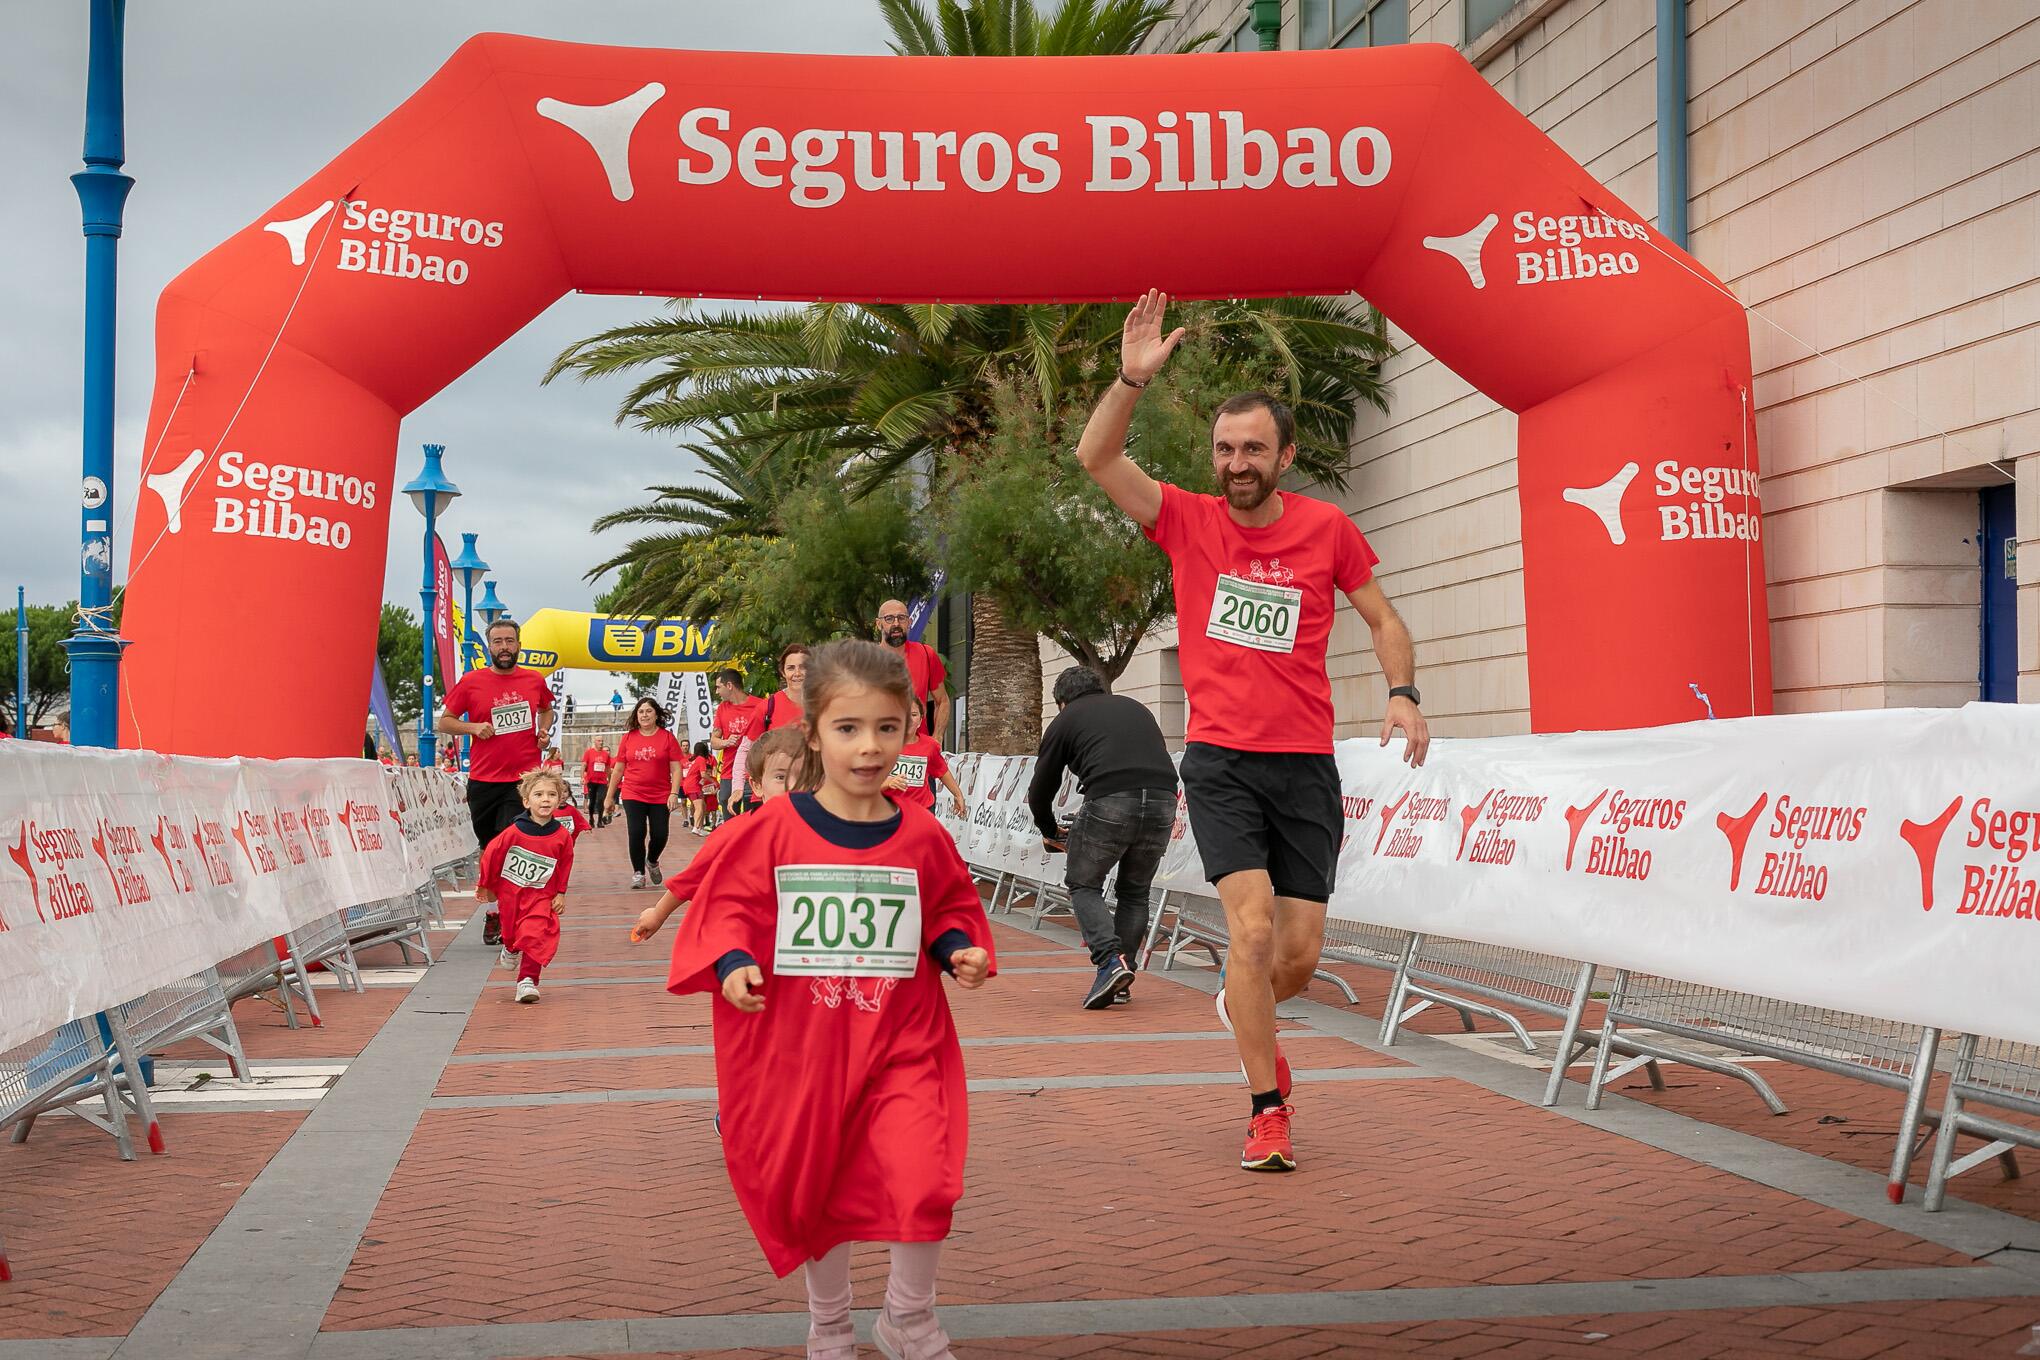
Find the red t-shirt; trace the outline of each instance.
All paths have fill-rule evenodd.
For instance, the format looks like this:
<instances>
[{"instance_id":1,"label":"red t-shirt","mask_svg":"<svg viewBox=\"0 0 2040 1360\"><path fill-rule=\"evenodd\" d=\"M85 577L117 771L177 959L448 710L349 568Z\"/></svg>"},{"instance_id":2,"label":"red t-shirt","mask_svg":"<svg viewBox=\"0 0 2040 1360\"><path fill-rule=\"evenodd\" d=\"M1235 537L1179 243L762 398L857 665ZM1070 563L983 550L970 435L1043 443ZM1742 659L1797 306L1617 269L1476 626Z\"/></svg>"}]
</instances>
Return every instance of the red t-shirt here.
<instances>
[{"instance_id":1,"label":"red t-shirt","mask_svg":"<svg viewBox=\"0 0 2040 1360\"><path fill-rule=\"evenodd\" d=\"M702 782L710 767L710 762L706 757L696 756L689 760L683 773L682 793L689 798L699 798L702 793Z\"/></svg>"},{"instance_id":2,"label":"red t-shirt","mask_svg":"<svg viewBox=\"0 0 2040 1360\"><path fill-rule=\"evenodd\" d=\"M804 720L804 711L800 702L794 699L782 689L760 702L757 718L765 724L749 733L753 741L768 731L798 724Z\"/></svg>"},{"instance_id":3,"label":"red t-shirt","mask_svg":"<svg viewBox=\"0 0 2040 1360\"><path fill-rule=\"evenodd\" d=\"M498 734L490 738L474 738L470 744L469 779L490 782L513 782L540 764L539 715L550 710L554 699L543 678L535 671L518 667L506 675L487 668L467 672L446 693L444 712L471 722L491 722Z\"/></svg>"},{"instance_id":4,"label":"red t-shirt","mask_svg":"<svg viewBox=\"0 0 2040 1360\"><path fill-rule=\"evenodd\" d=\"M1173 569L1180 667L1190 711L1186 740L1242 751L1331 753L1334 718L1325 656L1337 597L1367 583L1378 558L1356 526L1333 504L1281 491L1282 516L1265 528L1238 525L1220 495L1196 495L1163 483L1160 513L1148 536L1168 553Z\"/></svg>"},{"instance_id":5,"label":"red t-shirt","mask_svg":"<svg viewBox=\"0 0 2040 1360\"><path fill-rule=\"evenodd\" d=\"M949 771L938 740L925 735L904 744L894 772L908 777L910 787L893 795L901 802L932 809L935 802L935 784Z\"/></svg>"},{"instance_id":6,"label":"red t-shirt","mask_svg":"<svg viewBox=\"0 0 2040 1360\"><path fill-rule=\"evenodd\" d=\"M945 683L947 676L946 666L941 657L931 646L910 640L904 643L901 651L914 693L922 700L924 706L929 704L936 689Z\"/></svg>"},{"instance_id":7,"label":"red t-shirt","mask_svg":"<svg viewBox=\"0 0 2040 1360\"><path fill-rule=\"evenodd\" d=\"M686 753L670 730L661 729L649 735L639 731L629 732L619 739L615 760L622 773L619 797L639 802L666 803L672 792L672 765L686 761Z\"/></svg>"},{"instance_id":8,"label":"red t-shirt","mask_svg":"<svg viewBox=\"0 0 2040 1360\"><path fill-rule=\"evenodd\" d=\"M740 1206L773 1271L781 1276L843 1241L938 1241L947 1235L963 1177L969 1123L964 1067L942 972L925 950L952 928L988 952L994 948L981 900L947 830L919 808L902 808L899 826L869 850L839 847L811 827L787 795L732 823L678 930L668 981L670 992L720 991L713 965L731 949L749 952L765 975L766 1010L744 1015L718 995L711 1004L717 1071L743 1076L722 1086L719 1099L728 1174ZM917 888L920 931L891 943L912 952L911 974L896 978L779 970L776 945L782 896L776 870L875 872ZM854 904L844 923L854 935L859 917Z\"/></svg>"},{"instance_id":9,"label":"red t-shirt","mask_svg":"<svg viewBox=\"0 0 2040 1360\"><path fill-rule=\"evenodd\" d=\"M725 737L739 742L745 737L762 701L748 697L739 703L719 702L714 713L713 728ZM731 779L738 746L731 744L719 753L719 779Z\"/></svg>"},{"instance_id":10,"label":"red t-shirt","mask_svg":"<svg viewBox=\"0 0 2040 1360\"><path fill-rule=\"evenodd\" d=\"M608 771L613 758L607 750L591 748L583 754L584 782L590 785L606 785L608 778Z\"/></svg>"}]
</instances>

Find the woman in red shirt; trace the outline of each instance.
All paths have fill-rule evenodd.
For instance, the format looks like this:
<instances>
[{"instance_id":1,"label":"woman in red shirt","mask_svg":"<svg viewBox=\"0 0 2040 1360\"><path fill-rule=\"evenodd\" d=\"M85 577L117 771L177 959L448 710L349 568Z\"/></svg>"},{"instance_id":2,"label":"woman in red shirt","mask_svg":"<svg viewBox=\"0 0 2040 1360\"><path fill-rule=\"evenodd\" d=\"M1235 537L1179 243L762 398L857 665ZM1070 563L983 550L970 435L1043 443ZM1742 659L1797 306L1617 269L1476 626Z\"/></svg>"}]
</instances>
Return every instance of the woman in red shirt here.
<instances>
[{"instance_id":1,"label":"woman in red shirt","mask_svg":"<svg viewBox=\"0 0 2040 1360\"><path fill-rule=\"evenodd\" d=\"M667 715L654 698L644 696L633 709L631 729L620 738L614 759L622 778L611 782L605 809L612 815L620 799L625 813L629 851L633 870L633 890L664 879L658 862L668 840L671 808L677 799L687 753L667 727Z\"/></svg>"}]
</instances>

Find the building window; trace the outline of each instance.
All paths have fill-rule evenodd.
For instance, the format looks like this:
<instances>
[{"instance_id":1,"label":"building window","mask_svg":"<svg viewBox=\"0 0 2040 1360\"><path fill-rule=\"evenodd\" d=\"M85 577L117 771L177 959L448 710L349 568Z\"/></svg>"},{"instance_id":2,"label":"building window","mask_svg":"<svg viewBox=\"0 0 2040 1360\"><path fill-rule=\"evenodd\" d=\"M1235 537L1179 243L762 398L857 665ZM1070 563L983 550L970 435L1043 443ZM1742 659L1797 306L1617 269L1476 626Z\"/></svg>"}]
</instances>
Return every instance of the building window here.
<instances>
[{"instance_id":1,"label":"building window","mask_svg":"<svg viewBox=\"0 0 2040 1360\"><path fill-rule=\"evenodd\" d=\"M1465 0L1465 41L1469 44L1500 21L1505 14L1514 6L1516 0Z\"/></svg>"},{"instance_id":2,"label":"building window","mask_svg":"<svg viewBox=\"0 0 2040 1360\"><path fill-rule=\"evenodd\" d=\"M1409 38L1408 0L1330 0L1329 46L1341 48L1366 47L1405 43Z\"/></svg>"},{"instance_id":3,"label":"building window","mask_svg":"<svg viewBox=\"0 0 2040 1360\"><path fill-rule=\"evenodd\" d=\"M1300 45L1304 50L1321 49L1329 45L1329 32L1331 0L1300 0Z\"/></svg>"},{"instance_id":4,"label":"building window","mask_svg":"<svg viewBox=\"0 0 2040 1360\"><path fill-rule=\"evenodd\" d=\"M1261 50L1259 35L1254 25L1250 13L1249 17L1241 22L1230 38L1226 50L1252 52Z\"/></svg>"}]
</instances>

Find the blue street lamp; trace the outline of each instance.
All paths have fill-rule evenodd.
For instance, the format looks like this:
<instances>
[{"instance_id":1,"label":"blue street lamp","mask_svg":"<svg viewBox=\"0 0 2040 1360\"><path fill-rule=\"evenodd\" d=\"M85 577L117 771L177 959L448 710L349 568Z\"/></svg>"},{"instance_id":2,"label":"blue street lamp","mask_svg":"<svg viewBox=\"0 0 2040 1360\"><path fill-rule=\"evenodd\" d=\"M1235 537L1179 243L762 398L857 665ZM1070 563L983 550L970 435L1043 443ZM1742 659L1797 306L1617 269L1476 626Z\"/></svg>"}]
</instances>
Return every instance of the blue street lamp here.
<instances>
[{"instance_id":1,"label":"blue street lamp","mask_svg":"<svg viewBox=\"0 0 2040 1360\"><path fill-rule=\"evenodd\" d=\"M476 550L477 533L463 532L463 548L450 564L451 571L460 578L463 588L463 634L458 665L463 674L472 666L470 645L477 640L472 624L474 616L474 582L489 570L488 564L481 559ZM464 733L461 739L461 769L467 770L470 740Z\"/></svg>"},{"instance_id":2,"label":"blue street lamp","mask_svg":"<svg viewBox=\"0 0 2040 1360\"><path fill-rule=\"evenodd\" d=\"M457 486L446 479L441 467L444 445L426 444L424 448L425 462L420 474L402 489L419 509L425 520L421 598L423 605L423 662L421 688L422 710L419 722L418 745L420 765L429 769L437 765L434 687L434 621L437 599L434 553L437 515L444 506L462 493Z\"/></svg>"},{"instance_id":3,"label":"blue street lamp","mask_svg":"<svg viewBox=\"0 0 2040 1360\"><path fill-rule=\"evenodd\" d=\"M484 596L477 609L487 625L491 625L509 611L496 597L496 584L492 579L484 582Z\"/></svg>"},{"instance_id":4,"label":"blue street lamp","mask_svg":"<svg viewBox=\"0 0 2040 1360\"><path fill-rule=\"evenodd\" d=\"M91 0L88 81L83 159L87 168L71 177L80 201L86 248L85 333L82 436L81 580L77 630L64 642L71 661L71 733L74 746L114 747L118 740L118 667L125 643L111 621L113 437L117 255L124 205L134 181L125 175L123 66L124 0Z\"/></svg>"}]
</instances>

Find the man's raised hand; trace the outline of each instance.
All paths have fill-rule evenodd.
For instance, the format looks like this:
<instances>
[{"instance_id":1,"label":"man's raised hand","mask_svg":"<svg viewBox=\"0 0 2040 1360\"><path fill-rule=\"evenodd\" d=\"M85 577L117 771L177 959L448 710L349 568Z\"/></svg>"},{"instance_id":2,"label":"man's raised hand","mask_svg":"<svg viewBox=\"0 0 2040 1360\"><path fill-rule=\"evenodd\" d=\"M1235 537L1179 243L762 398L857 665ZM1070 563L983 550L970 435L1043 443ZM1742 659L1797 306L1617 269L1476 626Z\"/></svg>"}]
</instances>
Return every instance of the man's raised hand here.
<instances>
[{"instance_id":1,"label":"man's raised hand","mask_svg":"<svg viewBox=\"0 0 2040 1360\"><path fill-rule=\"evenodd\" d=\"M1161 326L1168 302L1168 295L1151 288L1129 311L1123 328L1121 368L1127 377L1137 383L1147 383L1163 366L1187 333L1181 326L1164 336Z\"/></svg>"}]
</instances>

